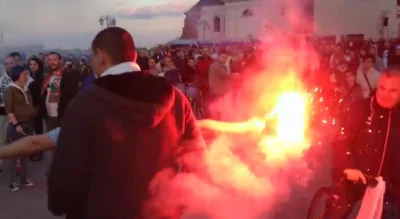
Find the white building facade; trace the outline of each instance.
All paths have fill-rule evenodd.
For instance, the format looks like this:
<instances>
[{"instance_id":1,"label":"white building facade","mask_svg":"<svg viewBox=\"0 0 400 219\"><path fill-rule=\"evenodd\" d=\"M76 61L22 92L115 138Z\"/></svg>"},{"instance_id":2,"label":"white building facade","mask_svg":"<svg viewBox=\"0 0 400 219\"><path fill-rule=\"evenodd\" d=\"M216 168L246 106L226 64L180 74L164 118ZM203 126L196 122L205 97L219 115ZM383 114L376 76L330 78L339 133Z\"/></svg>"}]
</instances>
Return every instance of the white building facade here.
<instances>
[{"instance_id":1,"label":"white building facade","mask_svg":"<svg viewBox=\"0 0 400 219\"><path fill-rule=\"evenodd\" d=\"M398 37L399 31L399 20L397 17L397 0L318 0L320 1L314 0L314 33L320 35L331 35L364 34L366 38L370 38L375 40L381 38L393 38ZM385 16L387 19L387 26L384 25Z\"/></svg>"},{"instance_id":2,"label":"white building facade","mask_svg":"<svg viewBox=\"0 0 400 219\"><path fill-rule=\"evenodd\" d=\"M388 38L399 37L399 22L397 6L397 0L225 0L225 5L207 6L202 8L200 19L197 26L198 34L200 40L216 41L237 41L250 40L256 38L262 40L271 35L278 34L318 36L336 36L338 40L340 36L349 35L362 35L366 38L378 39L383 37ZM387 26L385 23L385 17L387 20Z\"/></svg>"}]
</instances>

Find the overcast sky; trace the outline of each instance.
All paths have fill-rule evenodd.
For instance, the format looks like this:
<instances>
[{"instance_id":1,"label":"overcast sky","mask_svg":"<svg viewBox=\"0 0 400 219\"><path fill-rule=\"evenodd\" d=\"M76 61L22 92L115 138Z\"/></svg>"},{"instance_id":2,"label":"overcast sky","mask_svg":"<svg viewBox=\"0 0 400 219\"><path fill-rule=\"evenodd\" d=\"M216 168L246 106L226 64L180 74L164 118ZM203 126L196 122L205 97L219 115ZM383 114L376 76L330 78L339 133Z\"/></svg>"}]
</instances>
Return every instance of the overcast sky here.
<instances>
[{"instance_id":1,"label":"overcast sky","mask_svg":"<svg viewBox=\"0 0 400 219\"><path fill-rule=\"evenodd\" d=\"M46 48L88 48L93 37L101 28L99 21L99 16L108 14L113 15L117 18L117 25L126 29L133 35L135 42L137 46L150 46L159 43L167 42L180 36L183 25L184 17L184 12L194 4L197 0L0 0L0 28L4 35L4 41L6 45L26 45L36 43L43 43Z\"/></svg>"}]
</instances>

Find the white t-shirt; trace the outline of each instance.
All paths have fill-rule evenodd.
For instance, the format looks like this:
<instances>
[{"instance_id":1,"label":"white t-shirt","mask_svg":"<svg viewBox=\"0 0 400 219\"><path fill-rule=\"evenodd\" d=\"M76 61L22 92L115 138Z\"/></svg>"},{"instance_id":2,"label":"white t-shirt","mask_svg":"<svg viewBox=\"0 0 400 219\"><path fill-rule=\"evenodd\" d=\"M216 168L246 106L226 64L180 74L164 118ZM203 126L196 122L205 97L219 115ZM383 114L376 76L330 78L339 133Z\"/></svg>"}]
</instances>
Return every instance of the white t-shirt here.
<instances>
[{"instance_id":1,"label":"white t-shirt","mask_svg":"<svg viewBox=\"0 0 400 219\"><path fill-rule=\"evenodd\" d=\"M47 88L46 105L47 113L49 117L58 117L58 107L60 99L60 90L61 76L57 76L53 75L49 80L49 83Z\"/></svg>"}]
</instances>

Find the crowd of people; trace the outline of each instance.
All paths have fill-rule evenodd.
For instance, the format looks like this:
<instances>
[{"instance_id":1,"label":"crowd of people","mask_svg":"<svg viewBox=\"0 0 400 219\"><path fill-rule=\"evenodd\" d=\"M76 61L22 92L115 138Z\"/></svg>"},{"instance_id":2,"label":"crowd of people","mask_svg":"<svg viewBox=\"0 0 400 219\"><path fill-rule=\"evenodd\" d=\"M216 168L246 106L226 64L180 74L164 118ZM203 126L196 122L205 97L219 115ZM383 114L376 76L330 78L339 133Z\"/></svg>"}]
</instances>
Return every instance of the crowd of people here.
<instances>
[{"instance_id":1,"label":"crowd of people","mask_svg":"<svg viewBox=\"0 0 400 219\"><path fill-rule=\"evenodd\" d=\"M22 58L21 54L17 52L12 52L4 59L5 70L0 78L0 134L0 140L2 145L15 141L24 136L34 134L41 135L44 131L44 123L47 131L58 127L68 104L79 91L87 88L94 79L90 66L87 63L87 59L83 58L78 61L72 56L63 61L62 56L57 53L41 54L31 57L25 62ZM13 191L18 191L21 184L27 186L33 186L33 183L27 177L26 159L23 157L8 162L10 173L10 189ZM44 154L40 153L31 156L31 160L36 161L42 160ZM21 183L17 183L15 173L20 175ZM0 171L2 171L3 166L0 166Z\"/></svg>"},{"instance_id":2,"label":"crowd of people","mask_svg":"<svg viewBox=\"0 0 400 219\"><path fill-rule=\"evenodd\" d=\"M28 177L26 155L34 155L30 158L35 161L42 159L42 151L56 149L48 178L48 188L49 210L56 215L65 215L69 218L153 218L161 216L176 217L164 214L157 206L147 206L145 201L151 196L148 190L149 182L159 170L166 167L182 168L188 171L198 171L199 166L193 166L193 159L201 160L206 147L201 132L197 126L193 106L187 97L185 86L193 86L199 89L198 97L205 111L203 117L219 119L218 115L207 109L207 105L235 89L238 81L245 80L250 69L256 71L261 68L263 52L259 48L234 46L214 47L188 47L169 50L158 49L151 54L147 51L136 51L132 36L122 28L112 27L101 31L92 41L92 62L83 57L78 60L71 55L66 59L57 53L39 54L28 59L26 64L17 51L5 57L5 72L0 78L0 145L11 144L0 148L0 158L9 158L10 190L17 191L22 187L34 186ZM392 206L383 211L384 219L400 218L392 214L400 202L400 179L394 170L400 165L396 159L399 143L395 134L399 132L400 72L400 46L393 42L352 42L346 41L339 44L320 42L312 44L319 56L319 66L303 74L305 78L317 78L318 83L333 88L334 95L340 95L339 114L342 127L334 151L334 182L341 182L344 171L349 181L365 180L364 174L382 176L387 182L386 204ZM329 218L335 219L343 218L350 213L355 202L361 198L363 189L350 184L338 190L341 205L334 205ZM176 151L191 157L191 162L176 163Z\"/></svg>"}]
</instances>

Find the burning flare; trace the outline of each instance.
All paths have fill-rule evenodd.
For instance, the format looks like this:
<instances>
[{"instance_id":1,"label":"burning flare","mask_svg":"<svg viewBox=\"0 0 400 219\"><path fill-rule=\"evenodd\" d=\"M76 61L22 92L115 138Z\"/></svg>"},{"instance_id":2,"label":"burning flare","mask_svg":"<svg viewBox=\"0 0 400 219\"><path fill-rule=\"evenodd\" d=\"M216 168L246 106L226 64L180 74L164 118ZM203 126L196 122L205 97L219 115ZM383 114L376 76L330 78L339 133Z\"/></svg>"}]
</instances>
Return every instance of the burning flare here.
<instances>
[{"instance_id":1,"label":"burning flare","mask_svg":"<svg viewBox=\"0 0 400 219\"><path fill-rule=\"evenodd\" d=\"M306 94L300 91L292 91L290 92L284 92L279 96L274 108L271 113L263 118L253 118L244 122L225 122L210 120L205 120L199 121L200 127L218 132L243 134L250 132L255 133L259 135L258 147L264 154L268 161L281 163L290 157L298 157L302 155L302 153L309 145L308 141L306 137L308 116L308 98ZM216 146L219 142L215 142L211 147Z\"/></svg>"},{"instance_id":2,"label":"burning flare","mask_svg":"<svg viewBox=\"0 0 400 219\"><path fill-rule=\"evenodd\" d=\"M211 219L243 219L274 218L285 202L289 202L293 191L300 187L305 186L311 178L313 173L303 158L305 150L309 148L314 140L313 134L309 128L310 117L314 118L314 93L309 93L304 89L314 85L303 82L305 65L315 60L309 60L310 48L301 46L297 49L292 49L286 41L277 38L278 43L269 45L268 52L265 56L266 63L256 71L251 70L240 84L240 90L232 93L227 94L210 105L210 111L218 112L218 117L227 122L208 120L197 121L204 135L210 133L212 138L206 138L209 144L201 160L194 159L192 154L185 155L184 159L195 166L201 167L192 172L183 172L175 174L173 170L162 170L153 180L151 188L154 198L151 203L157 211L168 215L169 210L184 207L181 213L188 216L202 214ZM299 218L298 211L285 211L283 218ZM301 204L308 203L307 199L303 200Z\"/></svg>"}]
</instances>

